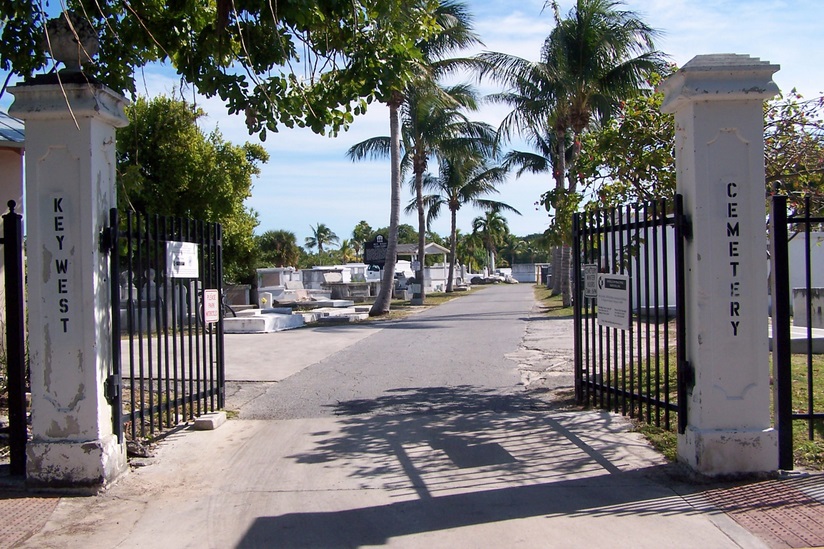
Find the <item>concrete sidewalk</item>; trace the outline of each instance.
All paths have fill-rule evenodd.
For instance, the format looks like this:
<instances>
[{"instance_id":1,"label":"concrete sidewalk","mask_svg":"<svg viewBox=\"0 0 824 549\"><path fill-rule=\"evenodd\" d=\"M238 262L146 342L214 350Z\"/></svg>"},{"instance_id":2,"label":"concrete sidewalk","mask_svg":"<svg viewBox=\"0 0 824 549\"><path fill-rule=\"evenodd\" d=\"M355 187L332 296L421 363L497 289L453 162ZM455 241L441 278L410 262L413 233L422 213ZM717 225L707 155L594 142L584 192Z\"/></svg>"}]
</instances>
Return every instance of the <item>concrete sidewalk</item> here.
<instances>
[{"instance_id":1,"label":"concrete sidewalk","mask_svg":"<svg viewBox=\"0 0 824 549\"><path fill-rule=\"evenodd\" d=\"M357 547L381 545L400 547L544 547L596 546L671 547L798 547L824 545L824 483L819 475L797 475L786 479L726 485L691 480L678 466L667 464L623 418L605 412L557 410L553 398L568 392L570 381L571 322L532 315L520 349L508 357L518 363L527 392L544 393L545 408L524 397L523 406L492 413L484 406L468 414L438 413L439 401L424 402L435 414L400 413L390 400L373 413L277 421L231 420L213 432L179 429L158 445L154 458L133 461L134 470L101 496L57 499L6 490L7 499L0 499L0 547ZM278 381L382 329L381 323L311 328L272 334L226 336L228 409L237 409ZM466 389L461 399L484 398ZM397 397L427 399L425 392Z\"/></svg>"}]
</instances>

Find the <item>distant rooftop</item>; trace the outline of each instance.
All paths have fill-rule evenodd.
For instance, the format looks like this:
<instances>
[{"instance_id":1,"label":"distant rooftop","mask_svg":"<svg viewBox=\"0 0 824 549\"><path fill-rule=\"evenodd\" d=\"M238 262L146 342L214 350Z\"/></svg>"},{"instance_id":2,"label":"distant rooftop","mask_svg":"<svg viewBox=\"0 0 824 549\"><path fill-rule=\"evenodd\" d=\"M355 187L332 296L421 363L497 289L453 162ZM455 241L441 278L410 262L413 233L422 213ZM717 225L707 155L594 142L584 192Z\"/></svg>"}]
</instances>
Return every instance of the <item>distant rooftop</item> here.
<instances>
[{"instance_id":1,"label":"distant rooftop","mask_svg":"<svg viewBox=\"0 0 824 549\"><path fill-rule=\"evenodd\" d=\"M396 254L402 256L417 255L418 251L418 244L397 244ZM430 242L425 244L425 255L431 255L435 254L440 255L449 253L450 250L436 243Z\"/></svg>"},{"instance_id":2,"label":"distant rooftop","mask_svg":"<svg viewBox=\"0 0 824 549\"><path fill-rule=\"evenodd\" d=\"M0 110L0 146L11 147L23 147L25 137L23 121L13 117Z\"/></svg>"}]
</instances>

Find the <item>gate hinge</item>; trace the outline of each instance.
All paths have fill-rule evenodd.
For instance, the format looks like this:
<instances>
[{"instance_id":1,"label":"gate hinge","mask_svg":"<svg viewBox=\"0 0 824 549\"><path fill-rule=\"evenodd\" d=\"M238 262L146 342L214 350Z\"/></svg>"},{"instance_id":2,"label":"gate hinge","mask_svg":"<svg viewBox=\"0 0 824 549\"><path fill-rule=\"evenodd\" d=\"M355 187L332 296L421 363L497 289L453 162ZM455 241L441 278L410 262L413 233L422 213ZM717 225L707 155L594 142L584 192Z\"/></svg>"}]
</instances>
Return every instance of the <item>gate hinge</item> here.
<instances>
[{"instance_id":1,"label":"gate hinge","mask_svg":"<svg viewBox=\"0 0 824 549\"><path fill-rule=\"evenodd\" d=\"M679 368L682 374L682 380L686 388L690 390L694 387L695 383L695 372L691 362L685 360L681 364Z\"/></svg>"},{"instance_id":2,"label":"gate hinge","mask_svg":"<svg viewBox=\"0 0 824 549\"><path fill-rule=\"evenodd\" d=\"M104 391L104 395L108 403L112 405L116 403L120 396L121 378L119 374L113 374L108 376L105 382Z\"/></svg>"},{"instance_id":3,"label":"gate hinge","mask_svg":"<svg viewBox=\"0 0 824 549\"><path fill-rule=\"evenodd\" d=\"M114 229L111 227L105 227L100 231L99 242L99 249L101 253L108 254L112 249L114 245Z\"/></svg>"},{"instance_id":4,"label":"gate hinge","mask_svg":"<svg viewBox=\"0 0 824 549\"><path fill-rule=\"evenodd\" d=\"M688 240L691 240L693 236L693 230L691 219L686 214L682 214L680 221L680 229L683 237Z\"/></svg>"}]
</instances>

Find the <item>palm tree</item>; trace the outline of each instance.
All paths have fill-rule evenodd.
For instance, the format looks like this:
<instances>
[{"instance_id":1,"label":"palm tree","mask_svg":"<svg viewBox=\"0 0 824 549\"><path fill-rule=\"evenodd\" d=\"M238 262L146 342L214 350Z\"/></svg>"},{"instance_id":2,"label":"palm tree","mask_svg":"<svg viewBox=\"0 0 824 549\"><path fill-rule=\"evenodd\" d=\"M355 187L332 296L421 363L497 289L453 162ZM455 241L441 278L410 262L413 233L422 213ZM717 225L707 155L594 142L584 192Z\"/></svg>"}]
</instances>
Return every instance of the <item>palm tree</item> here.
<instances>
[{"instance_id":1,"label":"palm tree","mask_svg":"<svg viewBox=\"0 0 824 549\"><path fill-rule=\"evenodd\" d=\"M464 3L453 0L442 0L434 15L440 30L431 38L418 44L422 53L425 70L397 97L402 123L397 120L399 113L390 107L390 136L371 138L352 147L347 154L351 159L377 158L400 153L400 149L395 149L392 123L399 124L402 135L403 158L400 162L400 173L411 170L413 174L413 185L418 205L418 256L421 260L417 277L423 282L426 226L422 197L423 177L429 161L441 147L448 147L447 141L456 141L474 133L478 137L492 135L492 128L487 125L471 122L460 112L460 108L477 109L477 99L473 90L465 85L442 87L437 84L438 78L458 68L472 65L472 60L445 58L451 52L481 43L471 27L471 18ZM381 294L372 309L377 314L382 314L377 307ZM392 223L391 219L389 249L392 245ZM424 284L419 299L424 300ZM392 250L387 250L387 257L393 257ZM393 194L396 182L393 178ZM388 302L384 312L388 312Z\"/></svg>"},{"instance_id":2,"label":"palm tree","mask_svg":"<svg viewBox=\"0 0 824 549\"><path fill-rule=\"evenodd\" d=\"M337 252L340 259L341 263L349 263L355 261L358 257L353 245L353 241L351 240L345 239L340 242L340 246Z\"/></svg>"},{"instance_id":3,"label":"palm tree","mask_svg":"<svg viewBox=\"0 0 824 549\"><path fill-rule=\"evenodd\" d=\"M507 222L505 218L495 211L487 211L485 215L474 219L472 223L473 233L479 236L487 253L487 265L489 274L493 273L495 269L495 257L498 247L504 242L506 237L509 233Z\"/></svg>"},{"instance_id":4,"label":"palm tree","mask_svg":"<svg viewBox=\"0 0 824 549\"><path fill-rule=\"evenodd\" d=\"M439 92L433 94L431 89L409 87L407 99L402 107L401 132L403 156L401 162L401 172L413 172L412 184L415 194L411 207L406 208L407 213L418 211L418 258L423 258L427 228L425 204L423 200L424 177L431 159L438 159L449 154L473 152L488 154L495 149L495 132L491 125L469 120L458 107L476 109L478 104L474 90L467 86L461 85L448 88L439 88ZM354 158L374 157L385 155L387 137L374 137L357 144L350 149L348 154ZM423 281L424 263L421 259L421 267L415 275ZM425 293L423 284L418 298L424 299ZM444 97L452 100L454 104L445 104Z\"/></svg>"},{"instance_id":5,"label":"palm tree","mask_svg":"<svg viewBox=\"0 0 824 549\"><path fill-rule=\"evenodd\" d=\"M305 242L306 246L310 249L317 247L319 255L323 254L325 244L337 244L339 240L338 236L329 228L324 224L318 223L316 227L310 227L313 233L311 237L306 237Z\"/></svg>"},{"instance_id":6,"label":"palm tree","mask_svg":"<svg viewBox=\"0 0 824 549\"><path fill-rule=\"evenodd\" d=\"M300 257L300 250L297 244L296 236L293 232L282 230L270 230L265 232L256 238L256 245L261 255L261 259L267 264L280 267L289 266L296 266Z\"/></svg>"},{"instance_id":7,"label":"palm tree","mask_svg":"<svg viewBox=\"0 0 824 549\"><path fill-rule=\"evenodd\" d=\"M491 200L483 197L499 192L495 186L505 180L506 170L500 167L491 167L477 154L462 159L445 157L440 160L440 177L426 177L424 186L435 193L423 197L423 204L428 208L427 225L439 216L442 206L450 210L450 264L446 292L452 292L457 252L457 212L467 204L487 212L510 211L520 215L516 209L502 202ZM407 211L418 206L414 201L407 207Z\"/></svg>"},{"instance_id":8,"label":"palm tree","mask_svg":"<svg viewBox=\"0 0 824 549\"><path fill-rule=\"evenodd\" d=\"M365 220L361 220L353 229L352 234L351 244L355 251L356 255L360 257L361 251L364 245L371 237L373 233L373 229Z\"/></svg>"},{"instance_id":9,"label":"palm tree","mask_svg":"<svg viewBox=\"0 0 824 549\"><path fill-rule=\"evenodd\" d=\"M479 58L486 65L483 73L504 84L510 89L506 92L493 96L494 100L511 104L515 109L503 120L501 134L506 135L513 131L553 136L556 152L554 157L555 201L561 201L576 191L576 180L571 177L570 186L566 187L567 144L571 133L573 141L573 154L580 153L580 135L595 118L606 119L613 115L621 101L641 91L649 74L663 68L665 57L654 49L653 39L658 33L643 23L634 12L618 10L620 3L612 0L578 0L566 19L561 19L556 2L552 2L557 25L545 42L538 63L499 53L484 53ZM561 277L565 304L569 302L568 277ZM557 202L553 205L557 212L564 205Z\"/></svg>"},{"instance_id":10,"label":"palm tree","mask_svg":"<svg viewBox=\"0 0 824 549\"><path fill-rule=\"evenodd\" d=\"M471 272L479 269L485 253L481 239L479 235L475 233L470 233L463 236L458 229L455 240L456 244L456 262L467 266Z\"/></svg>"},{"instance_id":11,"label":"palm tree","mask_svg":"<svg viewBox=\"0 0 824 549\"><path fill-rule=\"evenodd\" d=\"M511 234L506 237L504 249L509 255L509 264L511 268L516 260L517 256L527 250L528 246L527 242Z\"/></svg>"}]
</instances>

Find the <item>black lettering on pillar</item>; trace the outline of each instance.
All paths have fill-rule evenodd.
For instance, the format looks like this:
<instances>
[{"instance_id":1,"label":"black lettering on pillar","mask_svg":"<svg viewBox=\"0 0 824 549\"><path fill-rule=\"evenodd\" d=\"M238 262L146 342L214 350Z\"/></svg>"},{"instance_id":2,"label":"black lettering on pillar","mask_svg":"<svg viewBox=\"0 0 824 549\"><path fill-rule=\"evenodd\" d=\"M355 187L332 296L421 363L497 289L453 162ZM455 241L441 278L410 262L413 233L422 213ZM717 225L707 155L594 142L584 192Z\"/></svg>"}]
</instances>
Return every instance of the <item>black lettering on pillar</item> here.
<instances>
[{"instance_id":1,"label":"black lettering on pillar","mask_svg":"<svg viewBox=\"0 0 824 549\"><path fill-rule=\"evenodd\" d=\"M65 297L69 292L71 273L69 267L70 258L62 254L66 252L66 223L71 220L66 219L63 203L64 197L53 198L52 204L53 214L53 221L52 226L57 244L57 252L53 266L56 275L57 293L60 297L56 302L59 315L58 319L64 333L68 332L70 317L70 302L69 297Z\"/></svg>"}]
</instances>

